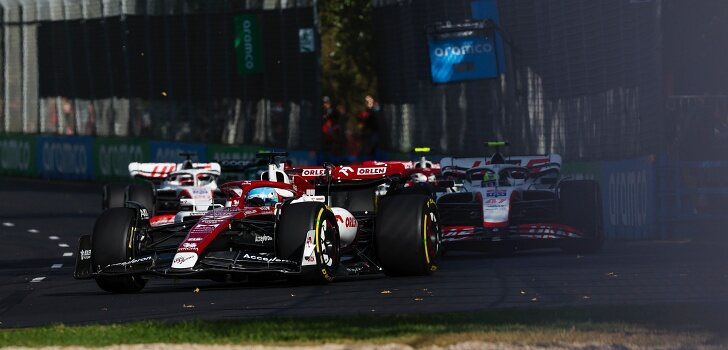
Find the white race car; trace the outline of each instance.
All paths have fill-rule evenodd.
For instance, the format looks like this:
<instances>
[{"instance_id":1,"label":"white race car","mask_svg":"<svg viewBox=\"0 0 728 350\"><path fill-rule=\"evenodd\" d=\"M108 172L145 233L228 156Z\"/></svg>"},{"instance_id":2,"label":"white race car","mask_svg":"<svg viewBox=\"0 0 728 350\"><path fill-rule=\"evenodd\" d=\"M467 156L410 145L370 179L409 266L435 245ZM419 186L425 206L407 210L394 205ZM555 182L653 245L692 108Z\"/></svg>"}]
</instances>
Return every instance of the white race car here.
<instances>
[{"instance_id":1,"label":"white race car","mask_svg":"<svg viewBox=\"0 0 728 350\"><path fill-rule=\"evenodd\" d=\"M188 159L181 163L142 163L134 162L129 164L128 168L131 177L140 181L130 184L110 184L104 186L102 201L102 210L114 207L123 207L127 201L137 202L149 212L151 225L155 226L175 222L175 216L178 221L190 216L201 216L207 211L215 207L219 207L225 205L226 197L218 188L217 180L221 172L219 163L193 163L187 153ZM184 217L177 215L181 212L185 213Z\"/></svg>"},{"instance_id":2,"label":"white race car","mask_svg":"<svg viewBox=\"0 0 728 350\"><path fill-rule=\"evenodd\" d=\"M507 146L507 142L489 142L489 146L496 147L496 152L490 157L456 158L448 157L441 160L442 176L460 182L460 192L445 194L438 198L437 203L443 227L443 245L449 249L484 249L502 253L534 248L554 247L581 253L598 251L603 244L602 210L599 186L596 181L563 179L560 175L561 157L557 154L530 156L513 156L505 157L498 151L498 147Z\"/></svg>"}]
</instances>

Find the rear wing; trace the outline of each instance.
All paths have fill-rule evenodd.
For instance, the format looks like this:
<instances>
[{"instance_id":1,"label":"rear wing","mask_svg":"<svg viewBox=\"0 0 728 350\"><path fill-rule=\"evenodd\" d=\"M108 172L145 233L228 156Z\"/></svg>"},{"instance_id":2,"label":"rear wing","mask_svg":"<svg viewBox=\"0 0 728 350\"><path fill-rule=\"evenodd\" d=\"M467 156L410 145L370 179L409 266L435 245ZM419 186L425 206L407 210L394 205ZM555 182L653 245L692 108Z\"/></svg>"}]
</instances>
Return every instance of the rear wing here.
<instances>
[{"instance_id":1,"label":"rear wing","mask_svg":"<svg viewBox=\"0 0 728 350\"><path fill-rule=\"evenodd\" d=\"M556 154L551 154L547 155L525 156L511 156L505 157L505 163L528 168L532 174L538 173L554 169L559 170L562 163L562 159L560 155ZM467 158L445 157L440 162L443 176L463 176L467 170L486 166L490 164L490 157L471 157Z\"/></svg>"},{"instance_id":2,"label":"rear wing","mask_svg":"<svg viewBox=\"0 0 728 350\"><path fill-rule=\"evenodd\" d=\"M331 179L334 181L348 181L377 180L392 177L405 177L405 165L399 162L385 163L378 163L370 163L359 165L334 166L330 168L331 172ZM304 179L310 182L322 181L327 179L327 168L323 166L311 166L307 167L296 167L289 170L289 174L296 176L300 176Z\"/></svg>"},{"instance_id":3,"label":"rear wing","mask_svg":"<svg viewBox=\"0 0 728 350\"><path fill-rule=\"evenodd\" d=\"M185 169L184 163L145 163L133 162L128 165L129 172L131 177L140 177L150 179L164 179L172 172L185 170L189 169L200 170L204 170L213 174L219 176L221 172L220 164L216 163L192 163L192 167Z\"/></svg>"}]
</instances>

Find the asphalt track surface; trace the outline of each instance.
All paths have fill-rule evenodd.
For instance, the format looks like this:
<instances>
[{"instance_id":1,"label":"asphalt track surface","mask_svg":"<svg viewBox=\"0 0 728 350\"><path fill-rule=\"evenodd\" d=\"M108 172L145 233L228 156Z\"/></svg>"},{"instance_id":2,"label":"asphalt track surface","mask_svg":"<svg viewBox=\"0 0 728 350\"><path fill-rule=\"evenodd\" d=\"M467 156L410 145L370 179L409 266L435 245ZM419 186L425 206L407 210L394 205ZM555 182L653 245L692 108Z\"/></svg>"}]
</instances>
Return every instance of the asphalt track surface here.
<instances>
[{"instance_id":1,"label":"asphalt track surface","mask_svg":"<svg viewBox=\"0 0 728 350\"><path fill-rule=\"evenodd\" d=\"M507 258L498 258L479 253L449 253L441 262L439 271L431 277L402 278L372 277L338 281L326 286L298 286L282 282L257 284L226 284L203 280L152 280L140 294L116 295L101 291L92 280L79 281L72 278L78 236L91 232L95 219L100 213L100 186L96 184L3 178L0 182L0 328L23 327L61 323L68 324L109 323L143 320L246 319L268 316L294 316L458 312L510 307L574 306L612 304L629 305L659 303L695 303L728 309L728 240L712 238L696 233L696 239L617 243L608 243L602 253L582 256L550 250L523 252Z\"/></svg>"}]
</instances>

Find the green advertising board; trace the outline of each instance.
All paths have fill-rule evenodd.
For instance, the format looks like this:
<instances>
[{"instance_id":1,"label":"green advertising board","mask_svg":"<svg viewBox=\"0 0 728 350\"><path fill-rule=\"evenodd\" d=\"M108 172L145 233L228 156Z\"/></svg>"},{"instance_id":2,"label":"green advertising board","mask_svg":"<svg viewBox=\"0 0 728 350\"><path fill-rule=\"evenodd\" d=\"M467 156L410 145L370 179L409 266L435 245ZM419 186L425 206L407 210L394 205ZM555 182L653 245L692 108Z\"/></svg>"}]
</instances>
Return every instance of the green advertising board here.
<instances>
[{"instance_id":1,"label":"green advertising board","mask_svg":"<svg viewBox=\"0 0 728 350\"><path fill-rule=\"evenodd\" d=\"M264 71L263 60L263 51L260 24L257 15L240 15L234 17L234 46L236 54L237 70L239 75L245 75L261 73Z\"/></svg>"},{"instance_id":2,"label":"green advertising board","mask_svg":"<svg viewBox=\"0 0 728 350\"><path fill-rule=\"evenodd\" d=\"M577 180L585 179L592 180L601 181L601 162L567 162L562 165L561 170L562 177L571 177Z\"/></svg>"},{"instance_id":3,"label":"green advertising board","mask_svg":"<svg viewBox=\"0 0 728 350\"><path fill-rule=\"evenodd\" d=\"M0 134L0 174L5 175L37 176L36 166L37 142L35 135L9 134Z\"/></svg>"},{"instance_id":4,"label":"green advertising board","mask_svg":"<svg viewBox=\"0 0 728 350\"><path fill-rule=\"evenodd\" d=\"M128 165L132 162L148 162L150 158L149 142L146 140L118 138L105 138L99 137L94 140L94 148L93 153L95 160L96 170L95 178L100 179L129 179Z\"/></svg>"}]
</instances>

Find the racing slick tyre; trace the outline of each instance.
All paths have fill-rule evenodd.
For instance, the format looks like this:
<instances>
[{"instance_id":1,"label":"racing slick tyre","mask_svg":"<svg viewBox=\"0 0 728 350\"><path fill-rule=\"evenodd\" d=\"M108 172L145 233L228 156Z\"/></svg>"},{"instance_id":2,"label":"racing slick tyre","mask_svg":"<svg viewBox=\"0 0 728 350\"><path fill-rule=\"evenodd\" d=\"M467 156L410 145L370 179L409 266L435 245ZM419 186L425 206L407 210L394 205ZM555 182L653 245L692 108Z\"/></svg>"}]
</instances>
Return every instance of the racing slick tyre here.
<instances>
[{"instance_id":1,"label":"racing slick tyre","mask_svg":"<svg viewBox=\"0 0 728 350\"><path fill-rule=\"evenodd\" d=\"M435 198L435 193L436 193L435 189L431 184L427 183L419 183L406 187L402 187L397 189L393 191L392 195L416 194L425 195Z\"/></svg>"},{"instance_id":2,"label":"racing slick tyre","mask_svg":"<svg viewBox=\"0 0 728 350\"><path fill-rule=\"evenodd\" d=\"M327 283L333 281L340 262L340 239L335 215L323 203L315 202L285 204L282 209L276 234L276 256L280 258L298 262L302 262L301 273L296 279L308 283ZM311 257L310 261L306 257Z\"/></svg>"},{"instance_id":3,"label":"racing slick tyre","mask_svg":"<svg viewBox=\"0 0 728 350\"><path fill-rule=\"evenodd\" d=\"M375 246L379 260L385 274L392 276L428 275L437 270L441 237L437 208L434 200L426 195L411 194L405 195L384 196L380 204L376 220L375 231Z\"/></svg>"},{"instance_id":4,"label":"racing slick tyre","mask_svg":"<svg viewBox=\"0 0 728 350\"><path fill-rule=\"evenodd\" d=\"M582 232L585 237L578 239L572 239L566 242L560 249L572 253L595 253L599 251L603 245L604 241L601 198L599 184L591 180L575 180L562 182L559 187L559 209L560 223L570 226Z\"/></svg>"},{"instance_id":5,"label":"racing slick tyre","mask_svg":"<svg viewBox=\"0 0 728 350\"><path fill-rule=\"evenodd\" d=\"M125 262L135 258L133 246L129 248L129 243L132 239L133 225L136 218L136 210L129 208L111 208L102 213L95 223L92 236L92 266L102 268L115 263ZM103 290L114 293L132 293L140 291L146 285L146 280L140 276L100 276L95 278L98 285Z\"/></svg>"},{"instance_id":6,"label":"racing slick tyre","mask_svg":"<svg viewBox=\"0 0 728 350\"><path fill-rule=\"evenodd\" d=\"M125 200L125 195L127 184L107 184L103 186L102 199L102 210L117 207L123 207Z\"/></svg>"},{"instance_id":7,"label":"racing slick tyre","mask_svg":"<svg viewBox=\"0 0 728 350\"><path fill-rule=\"evenodd\" d=\"M142 183L138 183L130 184L127 189L126 201L131 201L136 202L140 204L147 209L150 217L154 216L156 211L155 199L154 194L154 185L148 182L144 182Z\"/></svg>"}]
</instances>

